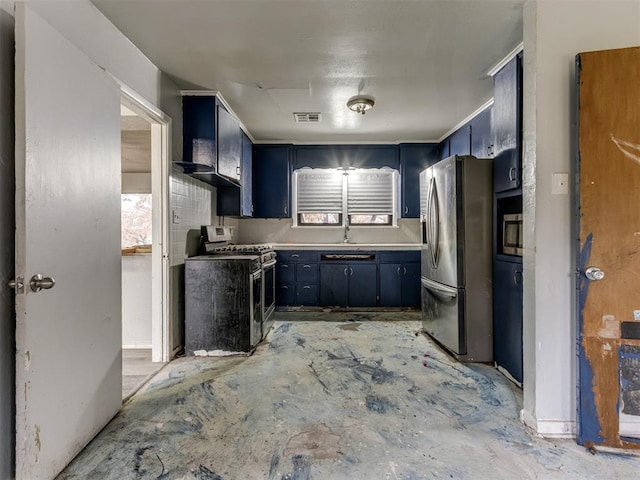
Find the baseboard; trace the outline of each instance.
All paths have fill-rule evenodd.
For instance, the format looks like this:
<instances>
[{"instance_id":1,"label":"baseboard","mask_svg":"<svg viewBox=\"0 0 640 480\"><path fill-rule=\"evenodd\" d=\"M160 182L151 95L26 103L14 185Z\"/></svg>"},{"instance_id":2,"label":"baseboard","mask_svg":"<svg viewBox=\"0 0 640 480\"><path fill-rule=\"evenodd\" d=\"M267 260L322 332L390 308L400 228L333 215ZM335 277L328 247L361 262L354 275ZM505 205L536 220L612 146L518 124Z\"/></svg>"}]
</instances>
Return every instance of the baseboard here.
<instances>
[{"instance_id":1,"label":"baseboard","mask_svg":"<svg viewBox=\"0 0 640 480\"><path fill-rule=\"evenodd\" d=\"M538 420L529 412L523 409L520 413L520 418L523 423L532 429L538 435L545 438L576 438L576 422L572 420Z\"/></svg>"},{"instance_id":2,"label":"baseboard","mask_svg":"<svg viewBox=\"0 0 640 480\"><path fill-rule=\"evenodd\" d=\"M152 349L152 345L122 345L122 349Z\"/></svg>"}]
</instances>

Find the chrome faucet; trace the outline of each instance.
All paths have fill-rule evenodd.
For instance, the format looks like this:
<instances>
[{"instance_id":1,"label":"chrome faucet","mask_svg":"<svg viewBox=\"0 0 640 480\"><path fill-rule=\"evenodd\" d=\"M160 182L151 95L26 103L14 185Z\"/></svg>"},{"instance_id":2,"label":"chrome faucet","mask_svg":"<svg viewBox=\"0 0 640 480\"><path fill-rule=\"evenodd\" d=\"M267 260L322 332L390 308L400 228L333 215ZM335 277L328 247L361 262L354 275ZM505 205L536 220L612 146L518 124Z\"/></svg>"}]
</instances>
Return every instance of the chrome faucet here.
<instances>
[{"instance_id":1,"label":"chrome faucet","mask_svg":"<svg viewBox=\"0 0 640 480\"><path fill-rule=\"evenodd\" d=\"M345 222L344 228L344 232L343 243L349 243L350 240L348 235L349 229L349 222L348 217Z\"/></svg>"}]
</instances>

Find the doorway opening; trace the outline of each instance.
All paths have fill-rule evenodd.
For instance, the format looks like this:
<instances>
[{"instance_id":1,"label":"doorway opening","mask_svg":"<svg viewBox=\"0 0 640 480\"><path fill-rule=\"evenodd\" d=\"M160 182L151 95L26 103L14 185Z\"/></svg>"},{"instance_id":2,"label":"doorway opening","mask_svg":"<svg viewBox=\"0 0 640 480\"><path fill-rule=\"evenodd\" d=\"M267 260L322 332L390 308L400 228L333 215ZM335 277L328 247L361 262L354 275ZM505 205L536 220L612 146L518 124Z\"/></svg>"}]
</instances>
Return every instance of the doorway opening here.
<instances>
[{"instance_id":1,"label":"doorway opening","mask_svg":"<svg viewBox=\"0 0 640 480\"><path fill-rule=\"evenodd\" d=\"M122 271L122 393L123 401L130 397L170 359L167 311L168 300L166 254L167 223L165 219L167 208L167 149L168 122L123 93L121 109L121 223Z\"/></svg>"}]
</instances>

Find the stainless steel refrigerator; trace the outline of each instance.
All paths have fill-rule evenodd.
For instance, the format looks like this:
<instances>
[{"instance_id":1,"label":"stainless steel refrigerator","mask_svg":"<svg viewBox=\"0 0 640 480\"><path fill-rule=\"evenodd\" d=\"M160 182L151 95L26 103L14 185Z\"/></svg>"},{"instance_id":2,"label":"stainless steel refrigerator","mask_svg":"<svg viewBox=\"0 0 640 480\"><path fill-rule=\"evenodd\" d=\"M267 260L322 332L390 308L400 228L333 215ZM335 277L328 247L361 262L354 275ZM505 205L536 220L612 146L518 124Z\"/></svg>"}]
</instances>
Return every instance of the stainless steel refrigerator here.
<instances>
[{"instance_id":1,"label":"stainless steel refrigerator","mask_svg":"<svg viewBox=\"0 0 640 480\"><path fill-rule=\"evenodd\" d=\"M488 159L477 159L472 156L452 156L437 163L420 173L420 190L422 246L421 254L422 316L423 326L430 336L462 361L489 362L493 360L492 331L492 161Z\"/></svg>"}]
</instances>

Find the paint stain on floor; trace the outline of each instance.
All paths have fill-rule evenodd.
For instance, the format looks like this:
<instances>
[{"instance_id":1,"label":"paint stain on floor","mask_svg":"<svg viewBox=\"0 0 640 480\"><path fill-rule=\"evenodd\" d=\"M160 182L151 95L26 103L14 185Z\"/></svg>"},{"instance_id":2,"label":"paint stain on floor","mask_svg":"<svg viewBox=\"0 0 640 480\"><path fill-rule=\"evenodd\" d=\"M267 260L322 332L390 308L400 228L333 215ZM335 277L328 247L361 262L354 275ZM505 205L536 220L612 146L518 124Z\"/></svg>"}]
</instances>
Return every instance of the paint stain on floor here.
<instances>
[{"instance_id":1,"label":"paint stain on floor","mask_svg":"<svg viewBox=\"0 0 640 480\"><path fill-rule=\"evenodd\" d=\"M203 357L182 358L170 363L134 396L119 414L57 478L62 479L129 479L228 480L245 479L294 480L327 479L532 479L536 478L583 479L635 478L638 466L636 457L593 455L570 440L547 440L534 436L518 421L522 393L491 366L459 364L422 335L414 335L420 329L419 314L412 312L367 313L369 321L358 315L325 313L277 312L274 328L252 357L217 358ZM353 329L336 328L336 323L359 326Z\"/></svg>"}]
</instances>

